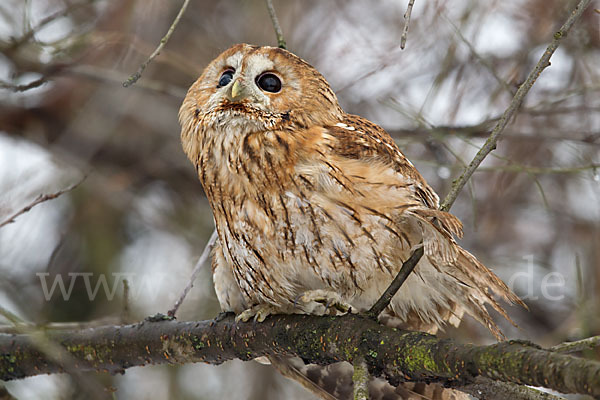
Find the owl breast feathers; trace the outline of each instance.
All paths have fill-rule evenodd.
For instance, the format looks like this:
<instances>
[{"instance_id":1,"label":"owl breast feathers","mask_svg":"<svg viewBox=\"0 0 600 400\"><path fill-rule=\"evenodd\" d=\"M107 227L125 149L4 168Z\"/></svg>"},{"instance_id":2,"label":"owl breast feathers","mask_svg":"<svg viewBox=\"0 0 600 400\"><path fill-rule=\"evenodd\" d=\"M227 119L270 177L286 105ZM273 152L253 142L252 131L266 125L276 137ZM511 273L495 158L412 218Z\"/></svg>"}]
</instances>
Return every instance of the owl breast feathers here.
<instances>
[{"instance_id":1,"label":"owl breast feathers","mask_svg":"<svg viewBox=\"0 0 600 400\"><path fill-rule=\"evenodd\" d=\"M306 62L286 50L240 44L228 49L208 65L201 76L190 88L180 110L181 138L184 150L196 169L213 211L219 239L213 255L213 277L217 296L223 311L233 311L244 319L255 317L261 320L270 313L320 313L351 308L355 312L367 311L385 290L415 248L423 246L425 255L381 316L383 322L396 326L433 332L446 323L457 325L465 312L489 328L499 338L501 334L485 308L486 303L507 316L492 295L514 302L521 302L499 278L455 242L454 236L462 236L462 225L454 215L438 210L438 196L382 128L364 118L344 113L335 95L322 75Z\"/></svg>"}]
</instances>

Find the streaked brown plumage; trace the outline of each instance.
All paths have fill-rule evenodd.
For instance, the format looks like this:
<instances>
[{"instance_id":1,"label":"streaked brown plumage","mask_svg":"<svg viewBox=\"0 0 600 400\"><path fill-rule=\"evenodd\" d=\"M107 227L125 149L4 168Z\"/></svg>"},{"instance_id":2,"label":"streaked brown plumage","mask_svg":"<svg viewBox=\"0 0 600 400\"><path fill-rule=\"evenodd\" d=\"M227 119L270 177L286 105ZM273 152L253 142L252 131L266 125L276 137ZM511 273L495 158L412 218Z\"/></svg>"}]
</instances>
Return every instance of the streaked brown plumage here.
<instances>
[{"instance_id":1,"label":"streaked brown plumage","mask_svg":"<svg viewBox=\"0 0 600 400\"><path fill-rule=\"evenodd\" d=\"M438 210L439 198L382 128L361 117L344 113L325 79L309 64L284 49L239 44L227 50L208 65L202 75L190 88L180 110L181 136L184 151L195 166L213 211L219 239L213 255L213 275L216 293L223 311L233 311L245 320L254 316L260 321L270 313L322 313L333 310L365 311L379 298L416 246L423 245L426 254L380 318L383 322L406 328L434 332L446 323L458 325L465 311L487 327L497 338L502 335L485 308L486 302L507 318L504 311L492 297L494 293L508 301L521 302L502 281L453 240L453 236L462 236L462 224L453 215Z\"/></svg>"}]
</instances>

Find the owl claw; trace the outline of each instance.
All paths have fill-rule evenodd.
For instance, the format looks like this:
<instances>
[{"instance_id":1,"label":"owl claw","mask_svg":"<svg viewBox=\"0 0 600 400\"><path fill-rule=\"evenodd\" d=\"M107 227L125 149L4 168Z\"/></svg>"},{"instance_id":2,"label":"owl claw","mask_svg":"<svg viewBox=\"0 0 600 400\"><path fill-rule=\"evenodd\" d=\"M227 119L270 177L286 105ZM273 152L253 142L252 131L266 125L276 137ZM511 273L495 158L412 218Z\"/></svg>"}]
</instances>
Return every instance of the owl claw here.
<instances>
[{"instance_id":1,"label":"owl claw","mask_svg":"<svg viewBox=\"0 0 600 400\"><path fill-rule=\"evenodd\" d=\"M277 313L277 309L273 306L268 304L258 304L247 309L241 313L236 316L235 321L237 322L241 321L244 322L248 322L251 318L255 322L263 322L269 315Z\"/></svg>"},{"instance_id":2,"label":"owl claw","mask_svg":"<svg viewBox=\"0 0 600 400\"><path fill-rule=\"evenodd\" d=\"M306 306L316 303L320 304L325 310L324 314L337 315L352 312L352 308L350 304L343 300L341 296L336 292L319 289L315 290L306 291L295 300L295 305L299 302ZM313 311L310 313L314 313L314 309Z\"/></svg>"}]
</instances>

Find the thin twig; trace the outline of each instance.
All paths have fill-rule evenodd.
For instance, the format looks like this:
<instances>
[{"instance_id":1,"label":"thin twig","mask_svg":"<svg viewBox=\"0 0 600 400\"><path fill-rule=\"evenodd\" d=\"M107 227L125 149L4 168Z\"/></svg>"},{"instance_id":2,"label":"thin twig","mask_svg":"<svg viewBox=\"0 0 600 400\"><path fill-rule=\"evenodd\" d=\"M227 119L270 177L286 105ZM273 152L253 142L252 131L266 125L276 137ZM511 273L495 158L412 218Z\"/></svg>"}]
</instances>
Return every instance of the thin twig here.
<instances>
[{"instance_id":1,"label":"thin twig","mask_svg":"<svg viewBox=\"0 0 600 400\"><path fill-rule=\"evenodd\" d=\"M63 194L71 191L78 187L86 178L88 176L84 176L81 180L74 184L66 188L51 194L41 194L32 202L15 213L7 219L0 223L0 228L10 223L13 223L17 217L29 211L34 207L40 204L49 200L55 199Z\"/></svg>"},{"instance_id":2,"label":"thin twig","mask_svg":"<svg viewBox=\"0 0 600 400\"><path fill-rule=\"evenodd\" d=\"M549 61L551 56L558 47L561 39L565 37L572 26L582 14L592 0L581 0L559 31L555 33L554 38L525 82L519 89L507 109L497 123L487 141L461 175L453 184L452 188L440 207L444 212L449 210L464 186L474 172L489 153L495 149L498 138L514 114L519 108L525 96L531 88L543 70L550 65ZM423 255L422 247L413 252L410 257L403 265L399 273L379 299L367 313L368 317L375 318L389 305L391 300L405 281Z\"/></svg>"},{"instance_id":3,"label":"thin twig","mask_svg":"<svg viewBox=\"0 0 600 400\"><path fill-rule=\"evenodd\" d=\"M168 317L175 317L178 310L188 293L191 289L196 278L198 274L208 258L217 238L217 232L218 231L214 230L207 243L195 266L189 281L187 285L174 305L173 308L168 311Z\"/></svg>"},{"instance_id":4,"label":"thin twig","mask_svg":"<svg viewBox=\"0 0 600 400\"><path fill-rule=\"evenodd\" d=\"M501 87L508 93L514 96L514 87L512 87L499 76L495 69L493 64L490 60L483 57L479 54L472 43L465 37L457 26L447 17L442 14L442 18L443 18L451 25L455 32L461 40L469 49L474 58L486 68Z\"/></svg>"},{"instance_id":5,"label":"thin twig","mask_svg":"<svg viewBox=\"0 0 600 400\"><path fill-rule=\"evenodd\" d=\"M283 49L287 49L287 47L280 25L274 8L271 0L266 0L266 4L273 26L277 39L278 47Z\"/></svg>"},{"instance_id":6,"label":"thin twig","mask_svg":"<svg viewBox=\"0 0 600 400\"><path fill-rule=\"evenodd\" d=\"M404 262L400 271L386 290L378 300L366 314L370 317L376 319L381 312L388 306L391 300L413 270L423 255L424 251L423 247L420 247L412 253L408 260Z\"/></svg>"},{"instance_id":7,"label":"thin twig","mask_svg":"<svg viewBox=\"0 0 600 400\"><path fill-rule=\"evenodd\" d=\"M401 37L401 43L400 45L401 49L404 49L406 44L409 28L411 15L415 0L409 0L408 6L406 11L404 15L405 22L403 30Z\"/></svg>"},{"instance_id":8,"label":"thin twig","mask_svg":"<svg viewBox=\"0 0 600 400\"><path fill-rule=\"evenodd\" d=\"M145 69L153 60L156 57L160 54L160 52L168 42L180 20L188 5L190 0L184 0L184 1L178 13L165 36L161 40L158 46L145 62L140 65L139 69L126 80L123 84L124 87L128 87L132 85L139 80L142 74Z\"/></svg>"},{"instance_id":9,"label":"thin twig","mask_svg":"<svg viewBox=\"0 0 600 400\"><path fill-rule=\"evenodd\" d=\"M556 345L547 350L565 354L594 349L600 346L600 336L595 336L572 342L567 342Z\"/></svg>"},{"instance_id":10,"label":"thin twig","mask_svg":"<svg viewBox=\"0 0 600 400\"><path fill-rule=\"evenodd\" d=\"M15 92L21 92L25 91L41 86L46 83L48 78L45 76L40 77L26 84L14 84L4 81L0 81L0 89L8 89Z\"/></svg>"},{"instance_id":11,"label":"thin twig","mask_svg":"<svg viewBox=\"0 0 600 400\"><path fill-rule=\"evenodd\" d=\"M519 109L525 97L544 69L550 65L550 58L559 46L561 41L567 34L573 25L581 16L591 0L581 0L559 31L555 33L553 39L532 71L531 71L526 80L518 89L509 106L498 121L489 137L469 165L463 172L459 178L453 183L451 190L444 200L440 209L444 211L448 211L456 199L461 190L474 172L489 153L495 149L498 139L512 118Z\"/></svg>"},{"instance_id":12,"label":"thin twig","mask_svg":"<svg viewBox=\"0 0 600 400\"><path fill-rule=\"evenodd\" d=\"M26 323L22 319L15 314L1 306L0 307L0 316L2 316L7 320L15 327L24 325Z\"/></svg>"},{"instance_id":13,"label":"thin twig","mask_svg":"<svg viewBox=\"0 0 600 400\"><path fill-rule=\"evenodd\" d=\"M353 368L354 370L352 379L354 388L354 393L353 400L365 400L369 399L369 394L368 385L370 377L367 365L363 357L359 357L353 361Z\"/></svg>"},{"instance_id":14,"label":"thin twig","mask_svg":"<svg viewBox=\"0 0 600 400\"><path fill-rule=\"evenodd\" d=\"M129 281L125 278L123 281L123 302L122 306L121 319L122 323L129 323L131 318L130 316L129 301L129 294L130 290Z\"/></svg>"},{"instance_id":15,"label":"thin twig","mask_svg":"<svg viewBox=\"0 0 600 400\"><path fill-rule=\"evenodd\" d=\"M84 6L90 6L92 2L90 1L82 1L82 2L71 4L67 7L64 8L45 17L38 22L36 26L31 28L18 38L12 40L10 44L7 49L3 49L3 52L11 52L20 47L23 43L27 42L38 32L47 25L62 17L66 16L70 13L77 8Z\"/></svg>"}]
</instances>

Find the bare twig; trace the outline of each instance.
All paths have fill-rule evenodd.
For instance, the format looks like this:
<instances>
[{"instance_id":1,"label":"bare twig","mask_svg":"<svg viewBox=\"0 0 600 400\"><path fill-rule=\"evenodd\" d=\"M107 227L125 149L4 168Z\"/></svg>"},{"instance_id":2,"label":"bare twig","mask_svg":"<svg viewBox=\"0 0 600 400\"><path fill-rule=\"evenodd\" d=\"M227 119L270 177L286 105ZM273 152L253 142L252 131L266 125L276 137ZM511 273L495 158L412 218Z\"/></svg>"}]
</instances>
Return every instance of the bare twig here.
<instances>
[{"instance_id":1,"label":"bare twig","mask_svg":"<svg viewBox=\"0 0 600 400\"><path fill-rule=\"evenodd\" d=\"M466 183L488 154L495 149L498 138L512 117L519 108L525 96L531 88L543 70L550 65L549 61L551 56L558 47L561 39L565 37L572 26L578 19L592 0L581 0L559 31L555 33L554 38L525 82L519 89L507 109L499 120L486 142L460 176L453 184L452 188L440 207L444 212L449 210ZM367 313L368 317L375 318L389 305L391 300L400 288L423 255L422 247L413 252L410 257L403 265L400 271L394 280L375 304Z\"/></svg>"},{"instance_id":2,"label":"bare twig","mask_svg":"<svg viewBox=\"0 0 600 400\"><path fill-rule=\"evenodd\" d=\"M594 349L600 346L600 336L595 336L577 341L571 342L567 342L556 345L547 350L565 354Z\"/></svg>"},{"instance_id":3,"label":"bare twig","mask_svg":"<svg viewBox=\"0 0 600 400\"><path fill-rule=\"evenodd\" d=\"M453 28L455 32L461 40L469 49L469 50L476 60L484 66L490 73L501 87L509 94L514 95L514 88L508 85L497 73L492 62L490 60L483 57L479 54L471 42L464 36L460 30L450 19L446 17L442 14L442 18L444 18Z\"/></svg>"},{"instance_id":4,"label":"bare twig","mask_svg":"<svg viewBox=\"0 0 600 400\"><path fill-rule=\"evenodd\" d=\"M401 43L400 45L401 49L404 49L406 44L409 28L411 15L415 0L409 0L408 6L406 11L404 15L405 22L403 30L401 37Z\"/></svg>"},{"instance_id":5,"label":"bare twig","mask_svg":"<svg viewBox=\"0 0 600 400\"><path fill-rule=\"evenodd\" d=\"M7 320L15 327L19 327L25 324L25 322L19 317L15 314L1 306L0 307L0 315L4 317Z\"/></svg>"},{"instance_id":6,"label":"bare twig","mask_svg":"<svg viewBox=\"0 0 600 400\"><path fill-rule=\"evenodd\" d=\"M354 387L354 400L365 400L369 399L369 394L368 385L370 377L367 365L363 357L359 357L353 361L353 368L354 370L352 379Z\"/></svg>"},{"instance_id":7,"label":"bare twig","mask_svg":"<svg viewBox=\"0 0 600 400\"><path fill-rule=\"evenodd\" d=\"M273 26L276 35L278 46L279 48L286 49L287 47L280 25L274 8L271 0L266 0L266 4Z\"/></svg>"},{"instance_id":8,"label":"bare twig","mask_svg":"<svg viewBox=\"0 0 600 400\"><path fill-rule=\"evenodd\" d=\"M208 258L211 251L214 246L217 236L217 232L218 231L214 230L207 243L195 266L189 281L187 285L174 305L173 308L168 311L168 317L175 317L178 310L188 293L191 289L196 278L198 274Z\"/></svg>"},{"instance_id":9,"label":"bare twig","mask_svg":"<svg viewBox=\"0 0 600 400\"><path fill-rule=\"evenodd\" d=\"M180 20L188 5L190 0L184 0L184 1L178 13L165 36L161 40L158 46L145 62L140 65L139 69L126 80L123 84L124 87L128 87L132 85L139 80L142 74L145 69L160 53L169 40L173 33Z\"/></svg>"},{"instance_id":10,"label":"bare twig","mask_svg":"<svg viewBox=\"0 0 600 400\"><path fill-rule=\"evenodd\" d=\"M34 35L44 27L49 24L62 17L64 17L71 13L74 9L84 6L88 6L92 5L92 1L82 1L82 2L71 4L67 7L64 8L45 17L38 22L36 26L31 28L18 38L12 40L10 44L7 49L2 49L3 52L7 52L9 53L13 51L24 43L29 41Z\"/></svg>"},{"instance_id":11,"label":"bare twig","mask_svg":"<svg viewBox=\"0 0 600 400\"><path fill-rule=\"evenodd\" d=\"M372 318L377 318L380 313L388 306L391 300L413 270L423 255L424 253L423 247L420 247L412 253L409 259L405 262L404 262L400 271L386 290L378 300L371 308L366 314Z\"/></svg>"},{"instance_id":12,"label":"bare twig","mask_svg":"<svg viewBox=\"0 0 600 400\"><path fill-rule=\"evenodd\" d=\"M503 131L520 107L525 97L544 69L550 65L550 58L559 46L561 41L567 34L573 25L581 16L591 0L581 0L562 27L554 34L554 38L547 48L538 62L525 81L518 89L509 106L495 126L485 143L468 166L457 180L453 184L451 190L442 203L441 210L448 211L456 199L461 190L474 172L489 153L495 149L498 140Z\"/></svg>"},{"instance_id":13,"label":"bare twig","mask_svg":"<svg viewBox=\"0 0 600 400\"><path fill-rule=\"evenodd\" d=\"M64 194L73 190L79 186L83 182L87 176L84 176L81 180L74 184L66 188L51 194L40 194L35 200L12 215L7 219L0 223L0 228L10 223L14 222L15 218L29 211L34 207L40 204L49 200L55 199Z\"/></svg>"},{"instance_id":14,"label":"bare twig","mask_svg":"<svg viewBox=\"0 0 600 400\"><path fill-rule=\"evenodd\" d=\"M41 86L47 82L47 76L43 76L30 82L26 84L21 84L23 85L8 83L10 82L0 81L0 89L8 89L15 92L21 92L25 91Z\"/></svg>"},{"instance_id":15,"label":"bare twig","mask_svg":"<svg viewBox=\"0 0 600 400\"><path fill-rule=\"evenodd\" d=\"M124 279L123 282L123 307L121 313L121 322L126 323L130 322L131 316L130 318L129 299L129 294L130 288L128 279Z\"/></svg>"}]
</instances>

